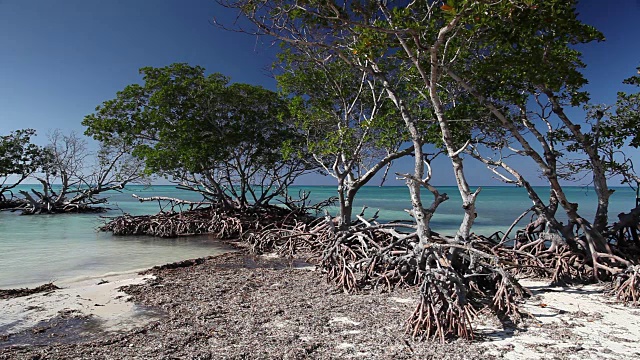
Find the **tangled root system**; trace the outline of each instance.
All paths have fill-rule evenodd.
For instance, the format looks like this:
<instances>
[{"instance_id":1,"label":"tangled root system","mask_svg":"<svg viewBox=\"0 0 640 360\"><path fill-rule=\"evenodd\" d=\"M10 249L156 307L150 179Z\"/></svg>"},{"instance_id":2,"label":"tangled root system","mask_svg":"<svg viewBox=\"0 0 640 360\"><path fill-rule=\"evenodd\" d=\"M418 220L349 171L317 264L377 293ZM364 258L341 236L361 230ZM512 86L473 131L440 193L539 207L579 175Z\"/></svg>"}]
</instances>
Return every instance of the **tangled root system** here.
<instances>
[{"instance_id":1,"label":"tangled root system","mask_svg":"<svg viewBox=\"0 0 640 360\"><path fill-rule=\"evenodd\" d=\"M638 306L640 305L640 265L635 265L629 267L624 271L617 275L613 283L613 288L609 293L610 295L615 296L617 300L627 305Z\"/></svg>"},{"instance_id":2,"label":"tangled root system","mask_svg":"<svg viewBox=\"0 0 640 360\"><path fill-rule=\"evenodd\" d=\"M303 223L309 219L305 216L276 207L244 209L223 209L215 207L209 207L179 212L161 212L155 215L134 216L127 214L112 219L98 229L102 231L109 231L116 235L146 235L166 238L202 234L211 234L221 239L244 238L253 239L251 234L278 228L294 227L299 223Z\"/></svg>"}]
</instances>

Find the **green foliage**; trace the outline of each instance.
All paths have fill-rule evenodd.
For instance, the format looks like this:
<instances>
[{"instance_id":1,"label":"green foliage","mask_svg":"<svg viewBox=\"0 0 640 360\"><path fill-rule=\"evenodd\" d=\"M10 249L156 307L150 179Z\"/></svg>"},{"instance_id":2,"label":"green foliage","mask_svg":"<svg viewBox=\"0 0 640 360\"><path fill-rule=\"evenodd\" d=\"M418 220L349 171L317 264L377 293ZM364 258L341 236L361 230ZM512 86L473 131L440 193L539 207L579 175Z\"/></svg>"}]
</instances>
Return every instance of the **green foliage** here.
<instances>
[{"instance_id":1,"label":"green foliage","mask_svg":"<svg viewBox=\"0 0 640 360\"><path fill-rule=\"evenodd\" d=\"M87 126L86 134L105 143L119 142L133 148L133 155L144 160L147 173L181 178L186 174L208 177L210 181L225 182L225 187L233 189L239 181L245 186L253 185L257 180L254 175L282 169L288 163L301 163L291 150L301 146L301 137L295 127L288 109L288 102L273 92L260 87L244 84L229 84L229 79L221 74L205 75L205 70L200 66L193 67L186 64L174 64L161 68L144 67L140 70L144 83L130 85L118 93L115 99L109 100L96 108L96 112L85 117L83 125ZM244 197L249 189L243 189L239 197ZM272 173L273 180L278 175Z\"/></svg>"},{"instance_id":2,"label":"green foliage","mask_svg":"<svg viewBox=\"0 0 640 360\"><path fill-rule=\"evenodd\" d=\"M341 3L309 0L293 2L282 0L261 3L261 9L271 9L262 16L245 13L261 29L283 40L285 62L302 61L294 56L311 59L302 74L295 75L313 91L323 92L327 101L311 105L314 95L308 91L299 91L298 108L314 109L308 117L318 119L315 123L325 126L322 120L329 115L316 109L331 107L331 96L340 94L322 87L314 68L333 62L341 62L343 76L357 77L360 70L368 69L368 75L386 81L420 127L423 142L442 146L442 136L434 125L435 114L429 91L435 91L444 111L443 126L450 129L449 145L462 146L466 141L478 136L488 138L493 148L508 141L507 132L487 109L486 103L499 110L512 124L511 129L527 131L523 119L533 95L548 89L565 104L578 105L586 103L590 96L581 89L587 83L580 70L585 66L575 45L604 40L603 35L594 28L581 22L577 17L576 0L500 0L491 2L471 0L426 1L409 3L364 1ZM348 137L358 138L359 132L333 129L330 138L322 138L324 150L333 151L340 145L350 146ZM450 75L455 74L479 94L481 100Z\"/></svg>"},{"instance_id":3,"label":"green foliage","mask_svg":"<svg viewBox=\"0 0 640 360\"><path fill-rule=\"evenodd\" d=\"M637 132L640 127L640 92L618 92L616 103L612 105L590 104L585 105L586 117L585 125L581 127L586 143L597 152L608 177L620 175L623 183L638 179L634 171L634 163L625 153L627 147L640 148L640 137ZM566 164L570 171L575 173L593 171L591 162L580 156L583 152L585 146L578 141L567 130L561 129L555 132L555 140L564 143L567 151L579 155L569 160ZM640 86L640 76L634 76L623 81L626 85Z\"/></svg>"},{"instance_id":4,"label":"green foliage","mask_svg":"<svg viewBox=\"0 0 640 360\"><path fill-rule=\"evenodd\" d=\"M32 143L31 138L36 135L36 131L32 129L22 129L11 132L9 135L0 136L0 198L4 191L14 187L30 175L38 170L47 162L48 156L48 152L43 148ZM8 183L10 175L16 176L15 181Z\"/></svg>"},{"instance_id":5,"label":"green foliage","mask_svg":"<svg viewBox=\"0 0 640 360\"><path fill-rule=\"evenodd\" d=\"M343 154L360 162L366 155L379 150L391 152L395 151L402 142L407 141L408 137L400 116L394 106L385 97L380 96L381 88L373 79L355 71L347 64L341 61L328 60L318 63L307 54L297 54L291 49L287 49L280 54L280 60L283 70L277 78L281 92L292 97L290 104L290 110L295 116L298 125L307 135L308 150L320 158L326 158L328 167L335 161L335 157ZM320 53L315 55L317 59L329 55ZM360 143L363 151L355 152Z\"/></svg>"},{"instance_id":6,"label":"green foliage","mask_svg":"<svg viewBox=\"0 0 640 360\"><path fill-rule=\"evenodd\" d=\"M640 148L640 135L638 129L640 129L640 92L631 93L619 92L616 104L616 113L612 120L615 125L610 130L611 134L616 134L630 139L629 145L635 148ZM640 75L636 75L624 80L624 84L640 87ZM640 67L637 67L637 73L640 74Z\"/></svg>"},{"instance_id":7,"label":"green foliage","mask_svg":"<svg viewBox=\"0 0 640 360\"><path fill-rule=\"evenodd\" d=\"M529 95L541 87L550 89L554 92L562 92L562 96L577 105L587 100L586 93L578 91L587 81L579 71L585 66L573 45L603 40L603 35L594 28L579 21L575 9L576 1L553 0L549 1L502 1L493 3L461 1L460 7L465 8L461 21L463 25L459 30L460 46L464 46L464 53L458 55L461 60L455 68L464 78L470 79L479 91L484 95L505 103L520 105L526 104Z\"/></svg>"}]
</instances>

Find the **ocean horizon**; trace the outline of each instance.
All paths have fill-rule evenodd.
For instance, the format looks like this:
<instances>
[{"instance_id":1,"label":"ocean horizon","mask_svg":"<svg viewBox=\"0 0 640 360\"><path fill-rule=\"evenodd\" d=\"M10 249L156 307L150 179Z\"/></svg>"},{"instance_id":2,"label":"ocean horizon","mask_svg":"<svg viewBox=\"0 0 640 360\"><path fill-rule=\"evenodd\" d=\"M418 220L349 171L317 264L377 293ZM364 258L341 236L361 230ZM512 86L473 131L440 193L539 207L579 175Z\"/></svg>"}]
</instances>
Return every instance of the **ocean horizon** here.
<instances>
[{"instance_id":1,"label":"ocean horizon","mask_svg":"<svg viewBox=\"0 0 640 360\"><path fill-rule=\"evenodd\" d=\"M170 239L163 239L146 236L114 236L110 233L97 232L97 228L109 218L128 213L135 215L154 214L160 210L157 202L140 203L132 194L143 197L154 196L176 197L191 200L200 200L199 194L176 189L174 185L133 185L126 188L123 192L108 194L110 211L98 214L68 214L24 216L6 211L0 212L0 288L11 288L33 286L52 281L66 281L135 270L185 259L214 255L231 250L208 235ZM505 231L521 213L532 206L524 189L510 186L484 186L477 200L477 218L472 231L479 234L490 235L498 231ZM411 206L407 186L366 186L360 190L355 200L354 213L359 213L363 206L368 206L364 217L371 217L378 210L379 221L406 220L411 219L405 210ZM455 234L463 215L458 189L454 186L439 186L437 190L449 194L449 200L440 205L430 225L434 231L448 235ZM570 200L579 204L579 212L591 222L595 212L597 200L592 187L576 186L566 186L565 190ZM627 212L635 206L636 193L628 187L615 187L609 210L610 221L615 221L619 212ZM310 192L309 201L315 203L337 194L335 186L317 185L313 186L292 186L289 193L294 196L300 191ZM548 196L548 187L536 187L543 199ZM424 205L428 206L432 195L427 192L423 197ZM524 226L531 218L527 215L518 226ZM337 215L337 208L331 206L328 210L332 215ZM567 221L560 209L558 217L560 221ZM30 189L32 184L22 184L19 189Z\"/></svg>"}]
</instances>

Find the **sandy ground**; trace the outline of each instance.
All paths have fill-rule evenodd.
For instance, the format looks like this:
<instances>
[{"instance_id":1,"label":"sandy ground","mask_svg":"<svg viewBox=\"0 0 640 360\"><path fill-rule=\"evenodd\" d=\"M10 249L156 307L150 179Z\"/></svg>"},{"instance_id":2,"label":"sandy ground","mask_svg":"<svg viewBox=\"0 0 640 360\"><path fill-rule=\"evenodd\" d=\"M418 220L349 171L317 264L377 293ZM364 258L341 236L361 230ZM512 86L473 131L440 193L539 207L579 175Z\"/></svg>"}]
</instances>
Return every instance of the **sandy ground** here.
<instances>
[{"instance_id":1,"label":"sandy ground","mask_svg":"<svg viewBox=\"0 0 640 360\"><path fill-rule=\"evenodd\" d=\"M547 287L543 282L523 281L535 294L524 306L535 317L516 327L505 327L495 319L486 319L476 326L478 335L475 342L457 341L447 344L411 341L404 333L404 322L416 304L414 291L406 289L387 294L369 294L347 295L337 291L324 281L321 274L296 262L287 263L274 258L255 258L237 253L166 268L150 270L144 275L121 275L99 285L95 282L37 295L0 301L1 324L14 324L9 328L0 324L0 359L338 359L349 358L372 359L527 359L640 359L640 310L611 303L602 293L602 288L594 285L567 289ZM53 319L28 327L49 316ZM140 317L140 307L149 313ZM87 323L94 324L88 332ZM125 294L118 290L123 285Z\"/></svg>"},{"instance_id":2,"label":"sandy ground","mask_svg":"<svg viewBox=\"0 0 640 360\"><path fill-rule=\"evenodd\" d=\"M144 324L157 318L153 313L129 301L130 296L120 290L124 286L140 284L153 277L153 275L141 275L136 272L118 274L110 274L97 278L91 278L78 281L56 283L62 289L20 297L1 300L0 334L11 334L35 327L42 323L61 315L75 314L90 318L99 325L103 331L124 331Z\"/></svg>"},{"instance_id":3,"label":"sandy ground","mask_svg":"<svg viewBox=\"0 0 640 360\"><path fill-rule=\"evenodd\" d=\"M548 286L546 282L525 280L520 282L533 292L534 296L527 300L524 307L534 318L527 322L526 328L518 329L509 329L501 331L490 327L478 328L479 332L485 335L489 341L482 344L486 348L493 349L492 354L502 353L506 359L535 359L556 358L579 359L640 359L640 309L625 306L615 303L613 299L604 295L602 285L590 285L566 288Z\"/></svg>"}]
</instances>

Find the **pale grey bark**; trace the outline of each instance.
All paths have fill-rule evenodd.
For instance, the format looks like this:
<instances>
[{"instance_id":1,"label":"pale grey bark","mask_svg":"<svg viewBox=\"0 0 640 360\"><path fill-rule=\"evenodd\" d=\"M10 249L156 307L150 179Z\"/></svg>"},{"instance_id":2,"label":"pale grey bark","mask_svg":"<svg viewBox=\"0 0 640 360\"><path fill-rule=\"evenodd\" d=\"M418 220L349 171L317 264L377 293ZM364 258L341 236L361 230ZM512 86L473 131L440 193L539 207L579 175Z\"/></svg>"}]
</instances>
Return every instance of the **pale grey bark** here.
<instances>
[{"instance_id":1,"label":"pale grey bark","mask_svg":"<svg viewBox=\"0 0 640 360\"><path fill-rule=\"evenodd\" d=\"M556 156L540 132L523 116L523 125L532 132L543 148L544 157L537 151L533 147L518 128L493 104L489 101L474 88L452 71L448 69L447 73L459 84L472 95L491 112L519 143L523 148L522 153L531 158L541 169L544 175L548 180L551 188L568 217L570 222L579 226L587 240L584 246L587 251L593 258L593 263L597 263L596 258L598 253L606 253L610 254L611 250L601 232L596 229L585 219L578 214L578 204L569 201L560 182L555 166ZM581 241L573 236L566 240L574 240Z\"/></svg>"},{"instance_id":2,"label":"pale grey bark","mask_svg":"<svg viewBox=\"0 0 640 360\"><path fill-rule=\"evenodd\" d=\"M597 210L594 219L593 226L599 233L606 229L608 222L608 213L609 201L611 194L615 191L608 187L606 171L599 153L598 152L597 144L592 144L582 132L579 125L575 124L566 114L558 98L554 95L552 91L546 88L542 88L543 92L548 98L552 105L552 110L570 131L583 151L585 152L589 159L589 163L593 181L594 189L598 198Z\"/></svg>"}]
</instances>

